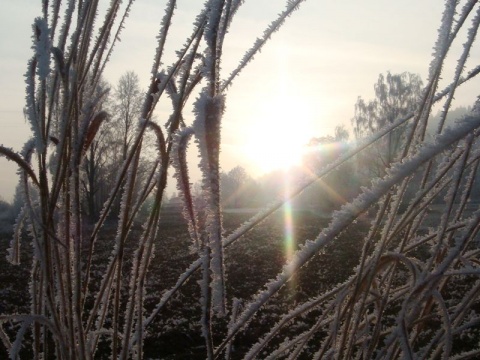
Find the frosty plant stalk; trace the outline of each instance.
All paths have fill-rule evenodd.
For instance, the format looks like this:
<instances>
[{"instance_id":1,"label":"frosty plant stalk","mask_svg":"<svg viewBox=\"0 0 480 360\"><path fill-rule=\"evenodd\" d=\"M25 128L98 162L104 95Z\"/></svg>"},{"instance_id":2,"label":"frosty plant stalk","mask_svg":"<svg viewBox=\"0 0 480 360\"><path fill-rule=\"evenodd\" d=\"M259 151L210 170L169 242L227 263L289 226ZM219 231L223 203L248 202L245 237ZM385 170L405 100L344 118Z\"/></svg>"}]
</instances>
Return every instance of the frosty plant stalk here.
<instances>
[{"instance_id":1,"label":"frosty plant stalk","mask_svg":"<svg viewBox=\"0 0 480 360\"><path fill-rule=\"evenodd\" d=\"M188 38L176 48L174 63L165 66L165 54L178 2L166 0L148 85L143 102L136 110L135 131L126 145L122 163L118 164L110 191L94 226L86 226L83 183L85 167L102 138L102 131L111 116L105 98L117 95L101 80L111 54L124 26L128 28L128 15L134 3L112 0L100 18L100 0L42 2L42 13L32 25L32 56L26 68L26 114L33 136L19 153L0 145L0 154L18 164L23 208L18 217L7 258L14 265L20 264L21 242L29 242L33 251L29 283L30 311L24 314L0 314L0 340L13 360L24 352L36 358L85 359L107 356L118 359L142 359L151 324L169 315L162 311L198 271L199 330L204 340L204 358L307 358L322 359L445 358L465 359L480 356L478 299L480 295L478 234L480 223L479 207L469 208L474 187L478 184L480 107L478 101L467 115L449 128L443 126L459 87L479 75L479 65L466 72L480 22L479 1L446 1L426 85L415 111L382 127L306 178L284 198L276 200L231 233L225 236L220 186L221 131L228 91L242 71L304 1L287 0L283 11L267 27L229 75L222 73L222 61L229 50L224 44L243 0L207 0L196 18ZM251 298L238 299L231 294L226 270L230 245L243 242L245 235L285 204L389 136L403 126L407 129L402 135L401 150L381 178L372 178L350 203L346 203L312 239L304 239L274 279L263 278L264 283ZM161 214L169 172L174 174L190 236L190 252L196 259L161 296L148 292L149 269L156 254L170 252L159 237ZM356 226L360 216L365 216L370 227L353 241L362 251L350 277L282 308L280 292L292 278L306 273L309 264L336 248L341 236ZM449 86L439 92L439 82L462 34L466 34ZM442 115L435 138L429 138L425 132L435 103L441 103ZM99 235L113 223L116 230L110 233L108 260L98 256L104 244ZM190 170L197 165L202 173L200 195L192 190ZM166 98L172 107L167 119L155 118L158 103ZM197 146L200 156L198 164L188 162L186 154L191 144ZM145 154L153 150L157 159L144 167ZM253 341L247 337L252 328L259 333ZM269 305L282 313L268 314ZM148 202L149 213L141 215ZM147 140L153 135L155 146ZM141 230L133 228L141 221Z\"/></svg>"}]
</instances>

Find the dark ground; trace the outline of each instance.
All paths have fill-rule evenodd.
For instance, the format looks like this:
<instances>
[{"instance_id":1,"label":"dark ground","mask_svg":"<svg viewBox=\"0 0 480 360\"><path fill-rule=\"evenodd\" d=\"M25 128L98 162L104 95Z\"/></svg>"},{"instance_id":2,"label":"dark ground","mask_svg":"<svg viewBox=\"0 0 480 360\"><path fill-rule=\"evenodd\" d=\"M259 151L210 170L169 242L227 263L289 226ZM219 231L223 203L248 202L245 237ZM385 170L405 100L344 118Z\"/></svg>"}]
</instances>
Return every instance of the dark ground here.
<instances>
[{"instance_id":1,"label":"dark ground","mask_svg":"<svg viewBox=\"0 0 480 360\"><path fill-rule=\"evenodd\" d=\"M360 238L365 231L364 225L360 224L345 232L336 242L335 246L329 246L323 254L317 256L270 302L260 312L250 325L247 332L241 334L236 338L234 346L237 350L232 355L241 354L278 320L279 316L295 304L301 302L346 279L351 273L358 260ZM287 254L284 238L284 214L279 212L226 249L227 296L230 305L234 297L246 302L269 280L276 276L285 262ZM200 278L199 272L174 297L150 327L144 344L145 358L164 359L205 359L205 350L199 322L200 318L199 289L197 282ZM188 251L190 243L186 227L180 220L172 224L164 224L160 230L154 258L150 270L145 306L147 314L155 306L162 293L174 285L178 277L197 256ZM30 245L26 240L22 245L22 266L13 266L5 260L10 235L2 234L0 240L0 314L29 313L28 290ZM307 239L313 239L327 222L308 213L296 212L293 217L295 247ZM110 253L115 227L106 227L98 242L94 274L100 274ZM248 218L250 214L238 213L229 213L224 215L224 226L226 235ZM214 326L224 335L227 319L217 319ZM290 327L290 331L298 332L308 325L308 318L301 324ZM6 323L4 327L11 335L18 325ZM132 231L131 250L140 231ZM8 356L0 343L0 360ZM99 358L110 358L105 351Z\"/></svg>"}]
</instances>

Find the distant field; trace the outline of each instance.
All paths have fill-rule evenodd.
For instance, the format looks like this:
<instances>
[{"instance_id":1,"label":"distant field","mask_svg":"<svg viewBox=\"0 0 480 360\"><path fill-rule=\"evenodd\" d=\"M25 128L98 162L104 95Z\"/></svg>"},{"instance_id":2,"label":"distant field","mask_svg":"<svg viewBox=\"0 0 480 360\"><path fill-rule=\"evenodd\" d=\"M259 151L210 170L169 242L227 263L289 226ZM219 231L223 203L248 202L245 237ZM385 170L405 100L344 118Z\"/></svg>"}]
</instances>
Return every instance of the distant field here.
<instances>
[{"instance_id":1,"label":"distant field","mask_svg":"<svg viewBox=\"0 0 480 360\"><path fill-rule=\"evenodd\" d=\"M241 334L234 343L237 348L249 347L278 319L278 315L294 304L302 301L345 279L351 274L359 255L358 244L365 229L359 224L355 229L349 230L338 240L336 245L328 247L325 253L314 258L296 278L279 293L274 302L269 302L255 319L247 334ZM284 221L283 212L279 211L259 226L252 230L226 250L227 295L230 303L234 297L247 302L263 285L267 280L276 276L285 262L288 253L284 233ZM187 283L152 324L145 342L145 357L168 359L204 358L204 341L199 335L201 331L199 323L201 311L198 299L200 295L197 276ZM162 293L174 285L178 277L197 257L189 251L189 241L186 226L180 223L170 225L164 224L159 233L155 256L150 271L145 309L147 313L156 305ZM28 312L28 291L30 244L26 242L22 244L22 266L12 266L4 260L0 260L0 314L19 313ZM313 239L327 222L323 219L319 219L308 213L294 213L292 219L294 226L293 236L294 248L306 239ZM93 275L98 283L100 274L110 253L115 226L104 230L97 243ZM228 213L224 215L225 232L227 233L249 218L249 213ZM4 259L10 236L3 234L0 243L0 254ZM226 320L217 318L215 326L226 327ZM131 235L130 244L133 244L140 230L136 229ZM299 331L308 324L308 319L305 323L289 329ZM0 348L0 358L7 356L5 349ZM125 272L129 271L127 262Z\"/></svg>"}]
</instances>

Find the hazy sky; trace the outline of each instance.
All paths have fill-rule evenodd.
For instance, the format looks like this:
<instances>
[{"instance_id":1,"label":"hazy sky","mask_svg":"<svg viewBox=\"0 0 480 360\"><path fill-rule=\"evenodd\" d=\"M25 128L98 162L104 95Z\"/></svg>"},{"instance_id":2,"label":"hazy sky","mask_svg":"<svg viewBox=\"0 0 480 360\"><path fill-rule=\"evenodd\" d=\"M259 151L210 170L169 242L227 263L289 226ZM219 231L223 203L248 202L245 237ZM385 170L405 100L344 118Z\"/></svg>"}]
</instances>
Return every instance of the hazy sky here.
<instances>
[{"instance_id":1,"label":"hazy sky","mask_svg":"<svg viewBox=\"0 0 480 360\"><path fill-rule=\"evenodd\" d=\"M404 0L400 1L366 0L359 1L309 0L294 14L234 83L228 94L222 134L222 167L227 171L237 164L244 166L254 176L260 175L296 156L291 149L299 148L312 137L332 134L336 125L344 124L349 128L357 96L369 99L373 97L373 85L379 74L388 71L395 73L406 71L418 73L425 81L444 3L439 0ZM0 17L0 144L19 150L31 134L23 119L24 91L25 86L23 76L30 53L31 22L40 12L40 0L3 0ZM114 85L123 72L134 70L140 77L142 88L146 90L156 43L156 39L165 1L137 0L127 21L125 30L105 74L107 80ZM247 0L234 22L225 44L225 55L222 69L225 78L265 28L283 8L285 1L265 0ZM172 30L173 35L166 47L172 61L174 52L189 34L194 17L204 1L180 0ZM15 165L0 158L0 196L7 200L11 200L16 182ZM472 104L480 89L478 79L456 96L456 106ZM468 68L476 64L480 56L478 44ZM445 79L453 72L454 64L453 59L445 69ZM191 122L191 114L185 113L187 120ZM167 119L159 119L162 124Z\"/></svg>"}]
</instances>

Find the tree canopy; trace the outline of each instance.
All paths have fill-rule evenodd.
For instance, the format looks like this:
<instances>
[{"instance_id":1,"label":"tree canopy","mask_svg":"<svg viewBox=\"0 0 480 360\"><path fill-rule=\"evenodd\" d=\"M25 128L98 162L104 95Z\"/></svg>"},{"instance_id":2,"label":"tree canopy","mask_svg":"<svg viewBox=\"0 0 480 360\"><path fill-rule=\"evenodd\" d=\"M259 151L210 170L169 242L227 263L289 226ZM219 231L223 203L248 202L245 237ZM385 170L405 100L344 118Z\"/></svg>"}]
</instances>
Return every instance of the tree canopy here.
<instances>
[{"instance_id":1,"label":"tree canopy","mask_svg":"<svg viewBox=\"0 0 480 360\"><path fill-rule=\"evenodd\" d=\"M415 111L417 107L422 93L423 83L419 75L406 72L398 74L392 74L388 71L386 75L381 74L374 85L375 99L368 101L359 96L355 106L355 112L352 122L356 138L359 139L374 133L388 124L392 124L395 120L403 118ZM401 146L404 132L406 127L402 126L393 131L383 140L377 144L370 160L374 166L374 171L377 175L381 175L385 169L390 165L395 158Z\"/></svg>"}]
</instances>

